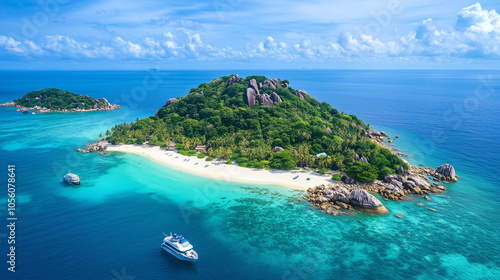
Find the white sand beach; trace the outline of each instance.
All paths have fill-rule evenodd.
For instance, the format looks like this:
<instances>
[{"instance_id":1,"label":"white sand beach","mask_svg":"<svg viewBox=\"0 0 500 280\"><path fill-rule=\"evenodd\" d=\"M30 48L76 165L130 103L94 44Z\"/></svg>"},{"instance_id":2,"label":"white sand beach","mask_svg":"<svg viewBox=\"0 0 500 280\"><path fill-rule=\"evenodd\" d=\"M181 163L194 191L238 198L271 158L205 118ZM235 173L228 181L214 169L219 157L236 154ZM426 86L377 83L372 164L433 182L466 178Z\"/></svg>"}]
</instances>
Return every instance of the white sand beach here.
<instances>
[{"instance_id":1,"label":"white sand beach","mask_svg":"<svg viewBox=\"0 0 500 280\"><path fill-rule=\"evenodd\" d=\"M168 151L157 146L153 146L141 147L141 145L133 144L135 145L109 145L107 150L111 152L126 152L148 157L153 160L184 172L215 179L231 181L245 182L255 184L278 185L284 186L292 189L303 190L323 184L331 183L331 175L322 175L307 171L299 170L289 171L253 169L241 167L234 164L229 165L215 159L207 163L206 158L200 159L195 156L190 157L182 155L172 151ZM297 175L299 177L294 179Z\"/></svg>"}]
</instances>

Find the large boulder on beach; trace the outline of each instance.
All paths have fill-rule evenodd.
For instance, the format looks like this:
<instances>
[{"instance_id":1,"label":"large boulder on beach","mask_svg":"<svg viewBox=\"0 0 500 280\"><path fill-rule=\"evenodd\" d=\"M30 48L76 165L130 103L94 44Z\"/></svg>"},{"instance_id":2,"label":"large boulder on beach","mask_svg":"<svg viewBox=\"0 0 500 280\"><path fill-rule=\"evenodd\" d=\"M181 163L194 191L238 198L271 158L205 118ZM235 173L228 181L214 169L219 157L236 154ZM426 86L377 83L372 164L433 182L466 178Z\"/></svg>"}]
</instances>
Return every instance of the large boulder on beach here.
<instances>
[{"instance_id":1,"label":"large boulder on beach","mask_svg":"<svg viewBox=\"0 0 500 280\"><path fill-rule=\"evenodd\" d=\"M389 212L379 200L375 197L364 190L353 190L347 195L347 199L349 199L349 203L354 207L360 210L371 213L383 214L387 214Z\"/></svg>"},{"instance_id":2,"label":"large boulder on beach","mask_svg":"<svg viewBox=\"0 0 500 280\"><path fill-rule=\"evenodd\" d=\"M334 190L330 189L325 189L324 194L324 196L330 199L334 196L335 192Z\"/></svg>"},{"instance_id":3,"label":"large boulder on beach","mask_svg":"<svg viewBox=\"0 0 500 280\"><path fill-rule=\"evenodd\" d=\"M444 164L440 166L435 170L435 176L436 178L444 181L450 181L454 182L457 181L457 178L454 167L452 165L448 164Z\"/></svg>"},{"instance_id":4,"label":"large boulder on beach","mask_svg":"<svg viewBox=\"0 0 500 280\"><path fill-rule=\"evenodd\" d=\"M349 203L349 200L346 195L343 195L345 194L339 192L335 192L332 197L331 200L332 202L339 201L345 203Z\"/></svg>"},{"instance_id":5,"label":"large boulder on beach","mask_svg":"<svg viewBox=\"0 0 500 280\"><path fill-rule=\"evenodd\" d=\"M254 89L249 87L246 91L246 96L247 104L252 110L253 108L255 103L256 95L257 95L255 90Z\"/></svg>"},{"instance_id":6,"label":"large boulder on beach","mask_svg":"<svg viewBox=\"0 0 500 280\"><path fill-rule=\"evenodd\" d=\"M341 179L342 182L346 184L352 184L357 183L355 182L357 181L352 178L346 175L343 175Z\"/></svg>"},{"instance_id":7,"label":"large boulder on beach","mask_svg":"<svg viewBox=\"0 0 500 280\"><path fill-rule=\"evenodd\" d=\"M322 203L330 201L329 200L329 199L323 196L320 196L316 198L316 202L318 203Z\"/></svg>"}]
</instances>

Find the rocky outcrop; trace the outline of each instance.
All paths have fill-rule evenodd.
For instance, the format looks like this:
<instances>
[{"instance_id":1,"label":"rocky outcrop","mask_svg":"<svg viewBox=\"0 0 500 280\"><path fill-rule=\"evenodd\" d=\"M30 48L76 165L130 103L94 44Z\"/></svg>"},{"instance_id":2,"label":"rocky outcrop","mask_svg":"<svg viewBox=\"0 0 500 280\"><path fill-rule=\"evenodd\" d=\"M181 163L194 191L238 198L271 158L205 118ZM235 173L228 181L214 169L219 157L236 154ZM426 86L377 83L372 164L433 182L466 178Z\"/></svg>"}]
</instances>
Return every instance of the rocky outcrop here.
<instances>
[{"instance_id":1,"label":"rocky outcrop","mask_svg":"<svg viewBox=\"0 0 500 280\"><path fill-rule=\"evenodd\" d=\"M307 200L315 207L327 213L335 216L340 215L346 215L350 210L355 209L371 213L386 214L389 212L378 199L364 190L357 189L349 192L347 189L331 185L328 189L323 185L313 188L309 188L307 191Z\"/></svg>"},{"instance_id":2,"label":"rocky outcrop","mask_svg":"<svg viewBox=\"0 0 500 280\"><path fill-rule=\"evenodd\" d=\"M368 163L367 158L363 156L360 157L358 154L355 154L354 159L354 161L359 162L357 161L361 162Z\"/></svg>"},{"instance_id":3,"label":"rocky outcrop","mask_svg":"<svg viewBox=\"0 0 500 280\"><path fill-rule=\"evenodd\" d=\"M104 140L102 141L98 141L97 143L91 144L87 144L87 148L84 150L77 147L77 151L82 153L99 152L97 151L105 152L108 147L109 142Z\"/></svg>"},{"instance_id":4,"label":"rocky outcrop","mask_svg":"<svg viewBox=\"0 0 500 280\"><path fill-rule=\"evenodd\" d=\"M369 132L370 135L378 137L384 136L381 134L381 132L374 130L370 127Z\"/></svg>"},{"instance_id":5,"label":"rocky outcrop","mask_svg":"<svg viewBox=\"0 0 500 280\"><path fill-rule=\"evenodd\" d=\"M275 106L273 101L269 95L264 93L265 94L259 94L258 97L259 103L262 105L267 105L271 107Z\"/></svg>"},{"instance_id":6,"label":"rocky outcrop","mask_svg":"<svg viewBox=\"0 0 500 280\"><path fill-rule=\"evenodd\" d=\"M17 104L16 103L12 101L13 102L8 102L0 104L0 107L17 107Z\"/></svg>"},{"instance_id":7,"label":"rocky outcrop","mask_svg":"<svg viewBox=\"0 0 500 280\"><path fill-rule=\"evenodd\" d=\"M372 139L372 136L362 128L360 128L361 132L360 133L361 136L364 136L369 138Z\"/></svg>"},{"instance_id":8,"label":"rocky outcrop","mask_svg":"<svg viewBox=\"0 0 500 280\"><path fill-rule=\"evenodd\" d=\"M342 182L346 184L352 184L357 183L355 182L357 181L352 178L346 175L343 175L341 179L341 183Z\"/></svg>"},{"instance_id":9,"label":"rocky outcrop","mask_svg":"<svg viewBox=\"0 0 500 280\"><path fill-rule=\"evenodd\" d=\"M249 83L249 87L253 89L255 91L256 95L260 94L260 93L257 83L255 79L251 79Z\"/></svg>"},{"instance_id":10,"label":"rocky outcrop","mask_svg":"<svg viewBox=\"0 0 500 280\"><path fill-rule=\"evenodd\" d=\"M299 91L295 92L296 97L297 96L302 100L304 99L304 95L307 95L307 92L304 90L297 90Z\"/></svg>"},{"instance_id":11,"label":"rocky outcrop","mask_svg":"<svg viewBox=\"0 0 500 280\"><path fill-rule=\"evenodd\" d=\"M349 199L349 203L356 208L366 212L380 214L386 214L390 212L387 209L378 199L364 190L353 190L347 195L347 199Z\"/></svg>"},{"instance_id":12,"label":"rocky outcrop","mask_svg":"<svg viewBox=\"0 0 500 280\"><path fill-rule=\"evenodd\" d=\"M178 101L178 99L176 98L170 98L170 100L169 98L164 106L165 107L167 107Z\"/></svg>"},{"instance_id":13,"label":"rocky outcrop","mask_svg":"<svg viewBox=\"0 0 500 280\"><path fill-rule=\"evenodd\" d=\"M439 180L441 181L445 181L456 182L457 180L457 178L454 167L452 165L448 164L444 164L440 166L435 170L435 172L434 177Z\"/></svg>"},{"instance_id":14,"label":"rocky outcrop","mask_svg":"<svg viewBox=\"0 0 500 280\"><path fill-rule=\"evenodd\" d=\"M385 177L384 177L383 181L387 183L391 183L393 181L398 181L402 183L406 180L404 178L393 174L394 175L389 175Z\"/></svg>"},{"instance_id":15,"label":"rocky outcrop","mask_svg":"<svg viewBox=\"0 0 500 280\"><path fill-rule=\"evenodd\" d=\"M410 174L409 172L405 170L403 166L401 166L396 170L396 174L398 174L404 176L409 176Z\"/></svg>"},{"instance_id":16,"label":"rocky outcrop","mask_svg":"<svg viewBox=\"0 0 500 280\"><path fill-rule=\"evenodd\" d=\"M271 98L276 104L276 102L281 103L282 101L282 100L279 95L274 92L271 94Z\"/></svg>"},{"instance_id":17,"label":"rocky outcrop","mask_svg":"<svg viewBox=\"0 0 500 280\"><path fill-rule=\"evenodd\" d=\"M255 104L255 101L257 93L256 92L253 88L249 87L246 91L246 96L247 104L252 110Z\"/></svg>"},{"instance_id":18,"label":"rocky outcrop","mask_svg":"<svg viewBox=\"0 0 500 280\"><path fill-rule=\"evenodd\" d=\"M279 152L285 150L281 147L277 146L273 148L274 153L275 152Z\"/></svg>"},{"instance_id":19,"label":"rocky outcrop","mask_svg":"<svg viewBox=\"0 0 500 280\"><path fill-rule=\"evenodd\" d=\"M235 83L239 83L239 78L238 74L236 74L232 76L227 82L227 86L229 86Z\"/></svg>"}]
</instances>

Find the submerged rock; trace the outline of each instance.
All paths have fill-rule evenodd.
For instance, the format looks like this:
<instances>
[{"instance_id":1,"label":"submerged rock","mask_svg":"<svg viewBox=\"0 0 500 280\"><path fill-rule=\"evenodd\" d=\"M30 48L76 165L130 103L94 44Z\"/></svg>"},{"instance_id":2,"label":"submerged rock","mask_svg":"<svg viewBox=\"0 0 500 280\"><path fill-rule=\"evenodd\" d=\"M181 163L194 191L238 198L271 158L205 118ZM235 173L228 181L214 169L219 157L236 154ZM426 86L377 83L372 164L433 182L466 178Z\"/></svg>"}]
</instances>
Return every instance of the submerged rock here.
<instances>
[{"instance_id":1,"label":"submerged rock","mask_svg":"<svg viewBox=\"0 0 500 280\"><path fill-rule=\"evenodd\" d=\"M371 194L364 190L353 190L346 196L349 200L351 205L363 211L371 213L383 214L387 214L389 212L381 202Z\"/></svg>"}]
</instances>

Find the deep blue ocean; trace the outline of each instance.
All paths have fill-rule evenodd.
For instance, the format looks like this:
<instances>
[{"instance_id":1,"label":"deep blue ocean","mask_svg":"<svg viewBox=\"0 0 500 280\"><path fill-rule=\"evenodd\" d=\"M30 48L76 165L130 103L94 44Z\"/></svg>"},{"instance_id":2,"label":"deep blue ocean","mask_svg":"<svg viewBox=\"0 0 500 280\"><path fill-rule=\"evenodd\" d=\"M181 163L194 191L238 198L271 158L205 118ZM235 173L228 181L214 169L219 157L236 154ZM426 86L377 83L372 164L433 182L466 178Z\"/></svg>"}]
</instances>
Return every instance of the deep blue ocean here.
<instances>
[{"instance_id":1,"label":"deep blue ocean","mask_svg":"<svg viewBox=\"0 0 500 280\"><path fill-rule=\"evenodd\" d=\"M500 162L500 71L313 70L293 71L239 71L0 71L0 103L10 101L34 90L53 87L99 98L105 96L110 102L123 105L122 109L113 111L65 114L60 113L24 115L11 108L0 108L0 210L0 279L323 279L500 279L500 185L497 178ZM201 83L235 73L244 76L258 74L273 78L289 79L291 87L306 90L308 94L344 112L355 115L373 127L399 137L393 144L415 165L422 164L435 168L444 163L453 164L459 177L459 182L446 185L448 191L427 201L415 196L411 201L383 202L391 213L382 217L361 213L354 217L334 217L309 208L307 203L299 202L303 193L281 187L231 183L185 174L135 155L117 153L105 155L76 153L75 148L89 143L114 125L153 115L169 98L182 96ZM7 271L7 164L16 164L16 273ZM160 249L163 234L171 231L186 235L201 257L197 263L183 263ZM65 185L61 178L69 170L80 175L83 184L77 187ZM406 219L395 218L394 213L406 214Z\"/></svg>"}]
</instances>

